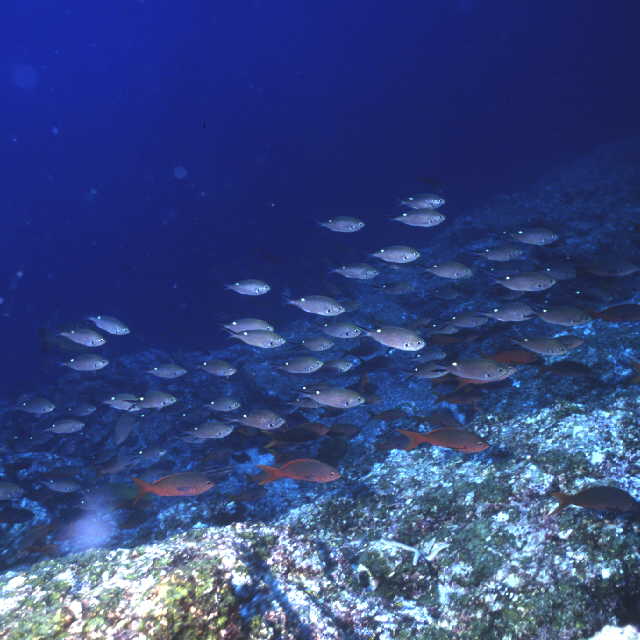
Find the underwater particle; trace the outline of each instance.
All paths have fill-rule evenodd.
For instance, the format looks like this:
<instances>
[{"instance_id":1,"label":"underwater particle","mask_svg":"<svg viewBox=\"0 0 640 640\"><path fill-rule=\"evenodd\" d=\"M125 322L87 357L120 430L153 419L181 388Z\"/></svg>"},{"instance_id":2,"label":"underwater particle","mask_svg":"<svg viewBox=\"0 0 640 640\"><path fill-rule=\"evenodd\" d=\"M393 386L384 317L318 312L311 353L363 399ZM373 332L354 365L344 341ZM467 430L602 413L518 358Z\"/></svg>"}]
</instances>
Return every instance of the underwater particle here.
<instances>
[{"instance_id":1,"label":"underwater particle","mask_svg":"<svg viewBox=\"0 0 640 640\"><path fill-rule=\"evenodd\" d=\"M215 485L204 473L198 472L182 472L163 477L152 483L146 482L139 478L133 478L134 483L137 485L139 492L136 500L139 500L145 493L151 493L160 496L192 496L201 494L211 489Z\"/></svg>"},{"instance_id":2,"label":"underwater particle","mask_svg":"<svg viewBox=\"0 0 640 640\"><path fill-rule=\"evenodd\" d=\"M344 265L330 270L331 273L336 273L348 279L368 280L374 278L379 275L379 271L373 267L364 263L358 263L350 265Z\"/></svg>"},{"instance_id":3,"label":"underwater particle","mask_svg":"<svg viewBox=\"0 0 640 640\"><path fill-rule=\"evenodd\" d=\"M398 431L408 439L408 444L403 448L408 451L412 450L423 443L427 443L437 446L448 448L465 453L474 453L483 451L489 447L490 445L476 434L466 430L454 427L439 428L427 433L422 433L399 429Z\"/></svg>"},{"instance_id":4,"label":"underwater particle","mask_svg":"<svg viewBox=\"0 0 640 640\"><path fill-rule=\"evenodd\" d=\"M86 328L80 328L76 329L72 329L68 331L62 331L57 334L62 336L77 344L87 347L99 347L105 344L106 342L105 338L94 330Z\"/></svg>"},{"instance_id":5,"label":"underwater particle","mask_svg":"<svg viewBox=\"0 0 640 640\"><path fill-rule=\"evenodd\" d=\"M408 196L400 200L400 205L414 209L437 209L445 204L445 200L443 196L431 193L421 193Z\"/></svg>"},{"instance_id":6,"label":"underwater particle","mask_svg":"<svg viewBox=\"0 0 640 640\"><path fill-rule=\"evenodd\" d=\"M583 490L573 495L562 492L555 492L551 495L559 502L558 506L548 515L552 516L570 505L605 511L614 511L622 513L627 512L640 512L640 503L625 491L615 487L603 486L595 486Z\"/></svg>"},{"instance_id":7,"label":"underwater particle","mask_svg":"<svg viewBox=\"0 0 640 640\"><path fill-rule=\"evenodd\" d=\"M87 320L93 322L96 327L112 335L116 335L121 336L130 334L130 329L122 322L118 319L112 316L102 315L87 316Z\"/></svg>"},{"instance_id":8,"label":"underwater particle","mask_svg":"<svg viewBox=\"0 0 640 640\"><path fill-rule=\"evenodd\" d=\"M242 318L223 325L223 327L235 333L243 331L247 331L260 330L273 332L276 329L270 324L263 320L255 318Z\"/></svg>"},{"instance_id":9,"label":"underwater particle","mask_svg":"<svg viewBox=\"0 0 640 640\"><path fill-rule=\"evenodd\" d=\"M335 232L348 233L356 232L362 229L366 225L362 220L352 217L342 216L338 216L318 223L321 226Z\"/></svg>"},{"instance_id":10,"label":"underwater particle","mask_svg":"<svg viewBox=\"0 0 640 640\"><path fill-rule=\"evenodd\" d=\"M248 280L237 281L233 283L224 285L226 289L230 290L242 295L256 296L263 295L269 292L271 289L270 285L263 281L255 279L246 279Z\"/></svg>"},{"instance_id":11,"label":"underwater particle","mask_svg":"<svg viewBox=\"0 0 640 640\"><path fill-rule=\"evenodd\" d=\"M232 365L227 361L219 359L215 359L213 360L205 361L200 364L200 368L210 374L220 377L230 377L237 372L237 368Z\"/></svg>"},{"instance_id":12,"label":"underwater particle","mask_svg":"<svg viewBox=\"0 0 640 640\"><path fill-rule=\"evenodd\" d=\"M80 372L98 371L108 366L110 360L92 353L75 355L60 363L61 365Z\"/></svg>"},{"instance_id":13,"label":"underwater particle","mask_svg":"<svg viewBox=\"0 0 640 640\"><path fill-rule=\"evenodd\" d=\"M425 340L412 330L400 327L390 326L385 326L369 331L364 331L365 335L371 338L380 344L389 347L404 351L418 351L424 348L425 344Z\"/></svg>"},{"instance_id":14,"label":"underwater particle","mask_svg":"<svg viewBox=\"0 0 640 640\"><path fill-rule=\"evenodd\" d=\"M20 487L14 483L7 481L0 480L0 500L10 500L20 498L24 494L24 490Z\"/></svg>"},{"instance_id":15,"label":"underwater particle","mask_svg":"<svg viewBox=\"0 0 640 640\"><path fill-rule=\"evenodd\" d=\"M548 289L555 285L557 281L547 273L543 272L523 272L518 274L508 275L501 279L495 280L495 283L500 285L512 291L527 292L543 291Z\"/></svg>"},{"instance_id":16,"label":"underwater particle","mask_svg":"<svg viewBox=\"0 0 640 640\"><path fill-rule=\"evenodd\" d=\"M423 209L418 209L408 212L402 212L399 216L392 218L393 221L397 221L409 226L414 227L428 228L436 226L442 223L447 218L444 214L431 208L427 208Z\"/></svg>"},{"instance_id":17,"label":"underwater particle","mask_svg":"<svg viewBox=\"0 0 640 640\"><path fill-rule=\"evenodd\" d=\"M16 408L21 411L36 415L42 415L49 413L55 409L55 405L47 399L43 397L33 397L25 400L19 401Z\"/></svg>"},{"instance_id":18,"label":"underwater particle","mask_svg":"<svg viewBox=\"0 0 640 640\"><path fill-rule=\"evenodd\" d=\"M319 295L303 296L297 299L286 299L286 303L294 306L308 313L323 316L338 316L346 311L345 307L337 301L330 297Z\"/></svg>"},{"instance_id":19,"label":"underwater particle","mask_svg":"<svg viewBox=\"0 0 640 640\"><path fill-rule=\"evenodd\" d=\"M414 248L402 245L393 245L379 250L370 254L371 257L375 257L385 262L395 264L404 264L412 262L416 260L420 257L420 252Z\"/></svg>"},{"instance_id":20,"label":"underwater particle","mask_svg":"<svg viewBox=\"0 0 640 640\"><path fill-rule=\"evenodd\" d=\"M155 366L145 372L161 379L174 379L182 376L186 374L187 370L180 366L172 363L168 363L156 366Z\"/></svg>"},{"instance_id":21,"label":"underwater particle","mask_svg":"<svg viewBox=\"0 0 640 640\"><path fill-rule=\"evenodd\" d=\"M278 334L272 331L260 330L254 330L250 331L243 331L236 333L232 331L229 332L230 337L241 341L248 345L260 348L275 348L281 346L286 342L284 338Z\"/></svg>"},{"instance_id":22,"label":"underwater particle","mask_svg":"<svg viewBox=\"0 0 640 640\"><path fill-rule=\"evenodd\" d=\"M301 356L286 361L281 365L277 367L278 369L289 373L298 374L311 374L320 369L324 364L323 360L309 356Z\"/></svg>"},{"instance_id":23,"label":"underwater particle","mask_svg":"<svg viewBox=\"0 0 640 640\"><path fill-rule=\"evenodd\" d=\"M466 279L472 277L473 273L471 269L464 264L454 261L449 261L438 264L435 264L425 269L428 272L438 277L455 280Z\"/></svg>"},{"instance_id":24,"label":"underwater particle","mask_svg":"<svg viewBox=\"0 0 640 640\"><path fill-rule=\"evenodd\" d=\"M264 465L256 465L261 469L261 473L252 477L252 479L261 485L281 479L290 479L320 483L324 483L334 481L340 478L340 474L336 469L325 463L318 460L301 458L289 461L284 464L280 467L276 467Z\"/></svg>"},{"instance_id":25,"label":"underwater particle","mask_svg":"<svg viewBox=\"0 0 640 640\"><path fill-rule=\"evenodd\" d=\"M58 434L69 434L81 431L85 427L85 423L75 418L62 418L64 419L57 420L49 426L46 430L47 431Z\"/></svg>"},{"instance_id":26,"label":"underwater particle","mask_svg":"<svg viewBox=\"0 0 640 640\"><path fill-rule=\"evenodd\" d=\"M551 244L559 239L559 235L553 231L549 229L541 227L535 227L537 228L523 229L519 230L511 234L512 238L517 241L526 244L538 246L543 246Z\"/></svg>"},{"instance_id":27,"label":"underwater particle","mask_svg":"<svg viewBox=\"0 0 640 640\"><path fill-rule=\"evenodd\" d=\"M186 178L188 176L188 172L186 168L183 166L178 166L174 167L173 172L174 177L178 180L182 180Z\"/></svg>"}]
</instances>

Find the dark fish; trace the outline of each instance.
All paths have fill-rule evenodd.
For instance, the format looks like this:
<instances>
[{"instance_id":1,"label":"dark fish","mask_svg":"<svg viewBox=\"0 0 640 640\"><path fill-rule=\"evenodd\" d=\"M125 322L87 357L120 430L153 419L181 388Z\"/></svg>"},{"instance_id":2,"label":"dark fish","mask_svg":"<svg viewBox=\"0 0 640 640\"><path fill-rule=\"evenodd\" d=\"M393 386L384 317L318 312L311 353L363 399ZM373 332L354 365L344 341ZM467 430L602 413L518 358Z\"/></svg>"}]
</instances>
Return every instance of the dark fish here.
<instances>
[{"instance_id":1,"label":"dark fish","mask_svg":"<svg viewBox=\"0 0 640 640\"><path fill-rule=\"evenodd\" d=\"M544 371L558 375L568 377L596 378L597 376L593 370L588 366L582 363L569 360L560 360L544 367Z\"/></svg>"},{"instance_id":2,"label":"dark fish","mask_svg":"<svg viewBox=\"0 0 640 640\"><path fill-rule=\"evenodd\" d=\"M348 423L337 423L332 425L328 434L331 436L336 435L343 436L347 438L355 437L360 431L360 427L356 425Z\"/></svg>"},{"instance_id":3,"label":"dark fish","mask_svg":"<svg viewBox=\"0 0 640 640\"><path fill-rule=\"evenodd\" d=\"M34 513L26 509L8 506L0 509L0 522L7 524L18 524L27 522L32 519L35 515Z\"/></svg>"},{"instance_id":4,"label":"dark fish","mask_svg":"<svg viewBox=\"0 0 640 640\"><path fill-rule=\"evenodd\" d=\"M554 232L546 228L539 227L537 228L521 229L510 235L516 241L526 244L538 246L544 246L555 242L560 237Z\"/></svg>"},{"instance_id":5,"label":"dark fish","mask_svg":"<svg viewBox=\"0 0 640 640\"><path fill-rule=\"evenodd\" d=\"M497 362L508 364L529 364L540 360L534 352L522 350L515 349L511 350L503 350L486 357Z\"/></svg>"},{"instance_id":6,"label":"dark fish","mask_svg":"<svg viewBox=\"0 0 640 640\"><path fill-rule=\"evenodd\" d=\"M396 408L383 411L377 414L372 415L371 419L387 423L407 418L406 412L401 409Z\"/></svg>"},{"instance_id":7,"label":"dark fish","mask_svg":"<svg viewBox=\"0 0 640 640\"><path fill-rule=\"evenodd\" d=\"M476 434L472 432L462 429L445 427L436 429L428 433L422 433L399 429L398 431L408 439L408 443L403 448L408 451L412 450L423 443L427 443L437 446L448 448L465 453L473 453L480 452L491 446Z\"/></svg>"},{"instance_id":8,"label":"dark fish","mask_svg":"<svg viewBox=\"0 0 640 640\"><path fill-rule=\"evenodd\" d=\"M553 497L559 502L558 506L548 515L553 516L566 507L570 505L574 505L586 508L607 511L613 511L622 513L627 512L640 512L640 503L625 491L615 487L601 486L595 486L583 490L577 493L572 495L562 492L556 492L552 493Z\"/></svg>"},{"instance_id":9,"label":"dark fish","mask_svg":"<svg viewBox=\"0 0 640 640\"><path fill-rule=\"evenodd\" d=\"M610 307L601 311L592 311L590 315L594 318L616 323L631 322L635 322L640 321L640 305L634 304L624 304Z\"/></svg>"},{"instance_id":10,"label":"dark fish","mask_svg":"<svg viewBox=\"0 0 640 640\"><path fill-rule=\"evenodd\" d=\"M289 461L284 464L279 468L265 465L256 465L263 471L252 478L261 485L281 479L290 479L322 483L334 481L341 477L339 472L334 468L318 460L302 458Z\"/></svg>"}]
</instances>

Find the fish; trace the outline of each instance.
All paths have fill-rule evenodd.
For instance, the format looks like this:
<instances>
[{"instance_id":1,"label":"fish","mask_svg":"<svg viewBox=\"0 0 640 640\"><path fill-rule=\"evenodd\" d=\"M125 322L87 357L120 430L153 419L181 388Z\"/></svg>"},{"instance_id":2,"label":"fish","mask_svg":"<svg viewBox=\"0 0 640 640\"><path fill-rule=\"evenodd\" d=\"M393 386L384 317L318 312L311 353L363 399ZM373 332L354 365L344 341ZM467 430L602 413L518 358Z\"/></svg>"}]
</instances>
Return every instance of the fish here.
<instances>
[{"instance_id":1,"label":"fish","mask_svg":"<svg viewBox=\"0 0 640 640\"><path fill-rule=\"evenodd\" d=\"M473 274L472 270L467 266L461 263L454 261L449 261L442 263L433 265L427 268L426 271L438 277L455 280L470 278Z\"/></svg>"},{"instance_id":2,"label":"fish","mask_svg":"<svg viewBox=\"0 0 640 640\"><path fill-rule=\"evenodd\" d=\"M329 430L328 435L334 435L343 436L347 438L352 438L356 436L360 431L360 427L354 424L348 423L334 423Z\"/></svg>"},{"instance_id":3,"label":"fish","mask_svg":"<svg viewBox=\"0 0 640 640\"><path fill-rule=\"evenodd\" d=\"M123 411L137 411L136 403L138 398L135 394L127 393L119 393L110 396L102 402L115 409Z\"/></svg>"},{"instance_id":4,"label":"fish","mask_svg":"<svg viewBox=\"0 0 640 640\"><path fill-rule=\"evenodd\" d=\"M440 364L436 362L432 362L419 367L415 367L412 371L411 376L420 379L436 379L448 375L447 370L442 368Z\"/></svg>"},{"instance_id":5,"label":"fish","mask_svg":"<svg viewBox=\"0 0 640 640\"><path fill-rule=\"evenodd\" d=\"M479 314L496 320L502 322L521 322L535 318L536 314L535 312L528 304L519 302L511 302L495 308L486 313L478 312Z\"/></svg>"},{"instance_id":6,"label":"fish","mask_svg":"<svg viewBox=\"0 0 640 640\"><path fill-rule=\"evenodd\" d=\"M73 493L81 490L82 486L79 482L71 478L57 475L53 475L45 478L42 481L45 486L56 493Z\"/></svg>"},{"instance_id":7,"label":"fish","mask_svg":"<svg viewBox=\"0 0 640 640\"><path fill-rule=\"evenodd\" d=\"M230 377L237 372L237 368L232 365L227 361L218 359L205 361L200 364L200 368L210 374L221 377Z\"/></svg>"},{"instance_id":8,"label":"fish","mask_svg":"<svg viewBox=\"0 0 640 640\"><path fill-rule=\"evenodd\" d=\"M374 278L379 275L380 272L372 266L362 263L358 263L350 265L344 265L330 270L330 272L338 274L348 279L369 280Z\"/></svg>"},{"instance_id":9,"label":"fish","mask_svg":"<svg viewBox=\"0 0 640 640\"><path fill-rule=\"evenodd\" d=\"M127 440L132 431L137 427L139 423L137 418L127 414L125 414L120 416L116 422L114 429L114 442L118 446Z\"/></svg>"},{"instance_id":10,"label":"fish","mask_svg":"<svg viewBox=\"0 0 640 640\"><path fill-rule=\"evenodd\" d=\"M559 239L559 235L553 231L549 229L541 227L535 227L537 228L521 229L511 234L512 238L517 241L526 244L538 246L545 246L554 243Z\"/></svg>"},{"instance_id":11,"label":"fish","mask_svg":"<svg viewBox=\"0 0 640 640\"><path fill-rule=\"evenodd\" d=\"M207 405L208 408L214 411L221 412L230 412L236 410L240 408L241 404L239 400L235 398L226 396L228 397L223 397L217 398L208 402Z\"/></svg>"},{"instance_id":12,"label":"fish","mask_svg":"<svg viewBox=\"0 0 640 640\"><path fill-rule=\"evenodd\" d=\"M485 358L476 358L474 359L464 360L451 362L449 365L442 365L443 369L456 376L469 380L476 380L484 382L490 382L501 381L512 375L516 372L516 367L510 365L499 363L493 360Z\"/></svg>"},{"instance_id":13,"label":"fish","mask_svg":"<svg viewBox=\"0 0 640 640\"><path fill-rule=\"evenodd\" d=\"M305 397L311 398L317 403L322 406L340 409L345 409L355 407L365 403L365 398L357 392L349 389L338 387L322 386L313 388L303 387L301 393Z\"/></svg>"},{"instance_id":14,"label":"fish","mask_svg":"<svg viewBox=\"0 0 640 640\"><path fill-rule=\"evenodd\" d=\"M254 279L246 279L248 280L237 281L233 283L225 285L226 289L230 290L242 295L256 296L263 295L269 292L271 288L269 284L263 281Z\"/></svg>"},{"instance_id":15,"label":"fish","mask_svg":"<svg viewBox=\"0 0 640 640\"><path fill-rule=\"evenodd\" d=\"M371 416L371 419L383 422L392 422L400 420L406 420L408 416L404 410L397 408L391 409L380 412Z\"/></svg>"},{"instance_id":16,"label":"fish","mask_svg":"<svg viewBox=\"0 0 640 640\"><path fill-rule=\"evenodd\" d=\"M592 486L572 495L560 491L550 494L558 501L558 505L548 516L553 516L568 506L573 505L593 509L605 511L613 511L621 513L629 512L640 513L640 502L636 501L630 494L625 491L615 487L605 486Z\"/></svg>"},{"instance_id":17,"label":"fish","mask_svg":"<svg viewBox=\"0 0 640 640\"><path fill-rule=\"evenodd\" d=\"M325 483L334 481L340 478L340 474L335 468L321 461L312 459L303 458L299 459L291 460L279 467L275 467L266 465L256 465L261 469L261 473L251 478L261 485L281 479L289 479L321 483Z\"/></svg>"},{"instance_id":18,"label":"fish","mask_svg":"<svg viewBox=\"0 0 640 640\"><path fill-rule=\"evenodd\" d=\"M319 225L330 230L335 232L348 233L356 232L364 228L365 224L362 220L354 217L344 216L336 216L338 217L331 218L325 221L318 222Z\"/></svg>"},{"instance_id":19,"label":"fish","mask_svg":"<svg viewBox=\"0 0 640 640\"><path fill-rule=\"evenodd\" d=\"M96 406L90 403L84 402L80 402L67 409L72 413L77 416L84 417L88 416L92 414L97 410Z\"/></svg>"},{"instance_id":20,"label":"fish","mask_svg":"<svg viewBox=\"0 0 640 640\"><path fill-rule=\"evenodd\" d=\"M161 391L150 391L143 396L139 396L135 399L134 406L137 410L144 409L162 409L172 405L178 401L176 397L168 393Z\"/></svg>"},{"instance_id":21,"label":"fish","mask_svg":"<svg viewBox=\"0 0 640 640\"><path fill-rule=\"evenodd\" d=\"M442 427L427 433L422 433L399 429L398 431L408 439L408 444L403 448L408 451L413 450L421 444L426 442L433 445L452 449L464 453L476 453L486 450L490 445L475 433L463 429L452 427Z\"/></svg>"},{"instance_id":22,"label":"fish","mask_svg":"<svg viewBox=\"0 0 640 640\"><path fill-rule=\"evenodd\" d=\"M309 350L315 352L320 352L328 350L332 348L335 343L327 338L321 336L317 337L304 339L301 342L302 345Z\"/></svg>"},{"instance_id":23,"label":"fish","mask_svg":"<svg viewBox=\"0 0 640 640\"><path fill-rule=\"evenodd\" d=\"M363 334L363 329L353 323L345 321L337 321L339 322L327 323L322 323L322 331L329 336L340 339L350 339L358 337Z\"/></svg>"},{"instance_id":24,"label":"fish","mask_svg":"<svg viewBox=\"0 0 640 640\"><path fill-rule=\"evenodd\" d=\"M270 324L263 320L255 318L243 318L221 325L228 330L237 333L243 331L249 331L258 330L275 332L275 328Z\"/></svg>"},{"instance_id":25,"label":"fish","mask_svg":"<svg viewBox=\"0 0 640 640\"><path fill-rule=\"evenodd\" d=\"M323 316L338 316L346 311L344 306L332 298L320 295L312 295L294 299L287 299L286 302L308 313Z\"/></svg>"},{"instance_id":26,"label":"fish","mask_svg":"<svg viewBox=\"0 0 640 640\"><path fill-rule=\"evenodd\" d=\"M389 347L404 351L419 351L425 347L425 340L412 330L393 326L385 326L369 331L364 331L365 335L371 338L380 344Z\"/></svg>"},{"instance_id":27,"label":"fish","mask_svg":"<svg viewBox=\"0 0 640 640\"><path fill-rule=\"evenodd\" d=\"M585 270L594 275L602 277L609 277L613 278L618 277L624 277L636 273L640 271L640 267L628 261L614 261L610 262L606 262L584 266Z\"/></svg>"},{"instance_id":28,"label":"fish","mask_svg":"<svg viewBox=\"0 0 640 640\"><path fill-rule=\"evenodd\" d=\"M495 280L495 283L513 291L530 292L541 291L549 289L558 282L548 274L544 272L523 272L518 274L508 275L501 279Z\"/></svg>"},{"instance_id":29,"label":"fish","mask_svg":"<svg viewBox=\"0 0 640 640\"><path fill-rule=\"evenodd\" d=\"M487 317L473 312L462 312L464 313L459 313L451 317L449 324L457 328L477 328L487 323L488 321Z\"/></svg>"},{"instance_id":30,"label":"fish","mask_svg":"<svg viewBox=\"0 0 640 640\"><path fill-rule=\"evenodd\" d=\"M445 198L441 195L430 193L421 193L408 196L400 200L400 205L414 209L437 209L445 204Z\"/></svg>"},{"instance_id":31,"label":"fish","mask_svg":"<svg viewBox=\"0 0 640 640\"><path fill-rule=\"evenodd\" d=\"M182 376L186 374L187 370L180 366L172 363L165 363L167 364L157 365L146 371L146 373L153 375L156 377L164 379L174 379Z\"/></svg>"},{"instance_id":32,"label":"fish","mask_svg":"<svg viewBox=\"0 0 640 640\"><path fill-rule=\"evenodd\" d=\"M431 208L426 208L422 209L415 209L411 211L402 213L398 216L391 219L397 221L409 226L414 227L430 228L438 225L445 221L446 217L444 214Z\"/></svg>"},{"instance_id":33,"label":"fish","mask_svg":"<svg viewBox=\"0 0 640 640\"><path fill-rule=\"evenodd\" d=\"M84 429L85 423L75 418L63 418L58 420L57 420L49 426L46 430L53 433L60 434L69 434L78 432Z\"/></svg>"},{"instance_id":34,"label":"fish","mask_svg":"<svg viewBox=\"0 0 640 640\"><path fill-rule=\"evenodd\" d=\"M357 363L351 360L344 358L340 358L338 359L330 360L325 362L325 369L333 370L341 373L345 373L357 366Z\"/></svg>"},{"instance_id":35,"label":"fish","mask_svg":"<svg viewBox=\"0 0 640 640\"><path fill-rule=\"evenodd\" d=\"M322 437L328 433L329 429L323 425L316 423L307 423L284 431L280 431L274 434L274 438L266 445L266 448L271 448L286 445L296 444L313 441ZM307 424L313 427L308 429Z\"/></svg>"},{"instance_id":36,"label":"fish","mask_svg":"<svg viewBox=\"0 0 640 640\"><path fill-rule=\"evenodd\" d=\"M3 480L0 480L0 500L10 500L19 498L23 496L25 492L22 488L15 483Z\"/></svg>"},{"instance_id":37,"label":"fish","mask_svg":"<svg viewBox=\"0 0 640 640\"><path fill-rule=\"evenodd\" d=\"M557 306L543 309L535 315L545 322L556 325L571 327L580 326L589 323L592 319L589 314L585 311L576 307L570 306Z\"/></svg>"},{"instance_id":38,"label":"fish","mask_svg":"<svg viewBox=\"0 0 640 640\"><path fill-rule=\"evenodd\" d=\"M235 422L247 426L263 430L269 431L277 429L281 427L285 424L285 419L269 409L260 409L248 413L244 413L238 417L230 418L228 422Z\"/></svg>"},{"instance_id":39,"label":"fish","mask_svg":"<svg viewBox=\"0 0 640 640\"><path fill-rule=\"evenodd\" d=\"M437 347L430 348L421 350L419 354L415 357L422 362L438 361L446 358L446 353L441 349Z\"/></svg>"},{"instance_id":40,"label":"fish","mask_svg":"<svg viewBox=\"0 0 640 640\"><path fill-rule=\"evenodd\" d=\"M80 372L97 371L102 369L109 365L109 360L96 354L88 353L73 356L60 363L61 365Z\"/></svg>"},{"instance_id":41,"label":"fish","mask_svg":"<svg viewBox=\"0 0 640 640\"><path fill-rule=\"evenodd\" d=\"M51 412L55 409L55 405L50 401L43 397L33 397L31 398L19 401L16 408L21 411L35 415L43 415Z\"/></svg>"},{"instance_id":42,"label":"fish","mask_svg":"<svg viewBox=\"0 0 640 640\"><path fill-rule=\"evenodd\" d=\"M475 255L481 257L493 262L508 262L519 258L523 256L524 252L522 248L514 244L506 244L498 247L488 248L481 251L472 252Z\"/></svg>"},{"instance_id":43,"label":"fish","mask_svg":"<svg viewBox=\"0 0 640 640\"><path fill-rule=\"evenodd\" d=\"M234 338L243 342L248 345L260 348L276 348L282 346L286 342L284 338L275 332L263 330L250 330L252 331L229 332L230 337Z\"/></svg>"},{"instance_id":44,"label":"fish","mask_svg":"<svg viewBox=\"0 0 640 640\"><path fill-rule=\"evenodd\" d=\"M512 340L513 343L517 344L526 350L531 351L537 354L547 356L553 356L566 355L570 350L570 346L565 342L556 338L525 338L521 340Z\"/></svg>"},{"instance_id":45,"label":"fish","mask_svg":"<svg viewBox=\"0 0 640 640\"><path fill-rule=\"evenodd\" d=\"M166 476L161 478L153 483L149 483L139 478L133 478L133 482L137 485L139 491L136 501L140 499L145 493L151 493L160 496L192 496L199 495L213 488L214 484L204 473L198 472L181 472Z\"/></svg>"},{"instance_id":46,"label":"fish","mask_svg":"<svg viewBox=\"0 0 640 640\"><path fill-rule=\"evenodd\" d=\"M91 347L93 348L103 346L106 342L105 338L97 332L88 328L77 328L59 332L58 335L62 336L75 343L87 347Z\"/></svg>"},{"instance_id":47,"label":"fish","mask_svg":"<svg viewBox=\"0 0 640 640\"><path fill-rule=\"evenodd\" d=\"M196 442L211 439L221 439L226 437L232 433L234 429L233 425L228 423L222 422L215 420L209 420L182 432L182 439L191 442Z\"/></svg>"},{"instance_id":48,"label":"fish","mask_svg":"<svg viewBox=\"0 0 640 640\"><path fill-rule=\"evenodd\" d=\"M614 323L635 322L640 321L640 305L636 304L622 304L609 307L601 311L591 311L590 314L592 318Z\"/></svg>"},{"instance_id":49,"label":"fish","mask_svg":"<svg viewBox=\"0 0 640 640\"><path fill-rule=\"evenodd\" d=\"M279 369L288 373L299 374L310 374L315 372L322 368L324 364L323 360L309 356L304 356L300 357L296 357L286 361L281 365L277 367Z\"/></svg>"},{"instance_id":50,"label":"fish","mask_svg":"<svg viewBox=\"0 0 640 640\"><path fill-rule=\"evenodd\" d=\"M404 264L412 262L416 260L420 257L420 252L412 247L401 245L393 245L379 250L370 254L371 257L375 257L385 262L395 264Z\"/></svg>"},{"instance_id":51,"label":"fish","mask_svg":"<svg viewBox=\"0 0 640 640\"><path fill-rule=\"evenodd\" d=\"M122 322L113 316L99 315L95 315L86 317L98 328L112 335L121 336L130 334L130 329Z\"/></svg>"},{"instance_id":52,"label":"fish","mask_svg":"<svg viewBox=\"0 0 640 640\"><path fill-rule=\"evenodd\" d=\"M457 391L441 396L437 398L438 402L444 402L456 405L471 405L475 408L477 408L478 404L482 398L482 394L478 391L470 390L467 387L467 390Z\"/></svg>"}]
</instances>

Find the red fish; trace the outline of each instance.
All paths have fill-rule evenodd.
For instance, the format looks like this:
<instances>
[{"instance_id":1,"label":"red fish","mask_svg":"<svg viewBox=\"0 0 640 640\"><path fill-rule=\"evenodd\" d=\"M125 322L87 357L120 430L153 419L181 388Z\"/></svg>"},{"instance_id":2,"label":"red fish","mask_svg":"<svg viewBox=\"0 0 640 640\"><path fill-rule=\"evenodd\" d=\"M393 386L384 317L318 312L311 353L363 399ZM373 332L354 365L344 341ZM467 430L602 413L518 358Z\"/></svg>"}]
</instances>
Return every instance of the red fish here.
<instances>
[{"instance_id":1,"label":"red fish","mask_svg":"<svg viewBox=\"0 0 640 640\"><path fill-rule=\"evenodd\" d=\"M528 351L516 349L504 350L488 356L486 357L497 362L508 364L529 364L540 360L536 354Z\"/></svg>"},{"instance_id":2,"label":"red fish","mask_svg":"<svg viewBox=\"0 0 640 640\"><path fill-rule=\"evenodd\" d=\"M426 442L433 445L447 448L466 453L473 453L482 451L491 446L474 433L463 429L446 427L436 429L428 433L422 433L399 429L398 431L406 437L409 442L403 448L408 451L412 450Z\"/></svg>"},{"instance_id":3,"label":"red fish","mask_svg":"<svg viewBox=\"0 0 640 640\"><path fill-rule=\"evenodd\" d=\"M279 468L265 465L257 465L263 471L252 478L261 485L281 479L291 479L322 483L334 481L340 478L340 473L332 467L318 460L302 458L288 461Z\"/></svg>"},{"instance_id":4,"label":"red fish","mask_svg":"<svg viewBox=\"0 0 640 640\"><path fill-rule=\"evenodd\" d=\"M213 487L214 483L207 478L205 474L198 472L182 472L163 477L153 483L146 482L139 478L133 478L134 483L138 486L139 492L136 501L140 499L145 493L151 493L161 496L189 496L198 495L207 491Z\"/></svg>"}]
</instances>

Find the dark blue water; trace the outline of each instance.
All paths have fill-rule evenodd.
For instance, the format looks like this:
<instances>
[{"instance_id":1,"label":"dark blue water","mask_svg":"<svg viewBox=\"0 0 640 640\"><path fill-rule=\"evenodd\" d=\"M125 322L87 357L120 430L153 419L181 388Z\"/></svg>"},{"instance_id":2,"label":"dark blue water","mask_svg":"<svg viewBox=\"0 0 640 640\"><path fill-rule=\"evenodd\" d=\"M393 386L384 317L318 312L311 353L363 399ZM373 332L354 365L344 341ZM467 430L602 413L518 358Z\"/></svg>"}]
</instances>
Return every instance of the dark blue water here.
<instances>
[{"instance_id":1,"label":"dark blue water","mask_svg":"<svg viewBox=\"0 0 640 640\"><path fill-rule=\"evenodd\" d=\"M391 3L234 2L223 5L201 2L163 3L115 0L109 3L24 1L3 5L1 136L3 187L1 225L2 350L6 355L2 389L13 395L40 381L36 328L67 322L94 310L124 316L144 340L166 346L203 346L222 343L215 322L248 312L247 303L222 293L221 283L239 277L265 277L300 294L336 252L332 237L318 243L308 224L329 212L358 211L384 215L398 194L435 183L448 194L451 216L493 194L530 180L566 158L637 132L640 93L634 80L640 48L634 31L640 11L634 2L607 3L584 1L518 3L468 0ZM174 178L176 166L187 168L186 179ZM358 240L354 247L371 247L371 238Z\"/></svg>"}]
</instances>

